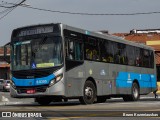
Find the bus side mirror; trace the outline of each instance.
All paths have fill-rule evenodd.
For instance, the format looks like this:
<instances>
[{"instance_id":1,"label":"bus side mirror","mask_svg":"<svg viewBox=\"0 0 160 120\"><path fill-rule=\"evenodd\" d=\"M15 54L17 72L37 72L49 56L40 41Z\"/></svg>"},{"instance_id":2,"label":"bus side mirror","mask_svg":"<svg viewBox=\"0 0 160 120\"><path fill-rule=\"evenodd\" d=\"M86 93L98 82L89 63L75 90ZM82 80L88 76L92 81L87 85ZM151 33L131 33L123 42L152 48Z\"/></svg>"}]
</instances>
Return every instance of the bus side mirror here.
<instances>
[{"instance_id":1,"label":"bus side mirror","mask_svg":"<svg viewBox=\"0 0 160 120\"><path fill-rule=\"evenodd\" d=\"M10 42L5 45L4 46L4 60L8 63L12 62L10 60L10 56L9 59L7 55L8 47L10 50Z\"/></svg>"}]
</instances>

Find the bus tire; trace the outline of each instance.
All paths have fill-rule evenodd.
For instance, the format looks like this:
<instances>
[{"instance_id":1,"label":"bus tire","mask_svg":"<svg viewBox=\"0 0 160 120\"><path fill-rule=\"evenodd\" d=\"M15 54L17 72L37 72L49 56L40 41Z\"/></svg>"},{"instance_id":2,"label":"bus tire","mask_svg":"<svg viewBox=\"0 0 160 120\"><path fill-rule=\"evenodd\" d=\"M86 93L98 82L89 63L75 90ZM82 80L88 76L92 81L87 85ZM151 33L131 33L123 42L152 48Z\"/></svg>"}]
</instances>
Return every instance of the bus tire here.
<instances>
[{"instance_id":1,"label":"bus tire","mask_svg":"<svg viewBox=\"0 0 160 120\"><path fill-rule=\"evenodd\" d=\"M95 100L96 96L96 90L95 86L92 81L86 81L84 85L83 94L83 95L79 100L81 104L93 104Z\"/></svg>"},{"instance_id":2,"label":"bus tire","mask_svg":"<svg viewBox=\"0 0 160 120\"><path fill-rule=\"evenodd\" d=\"M130 97L131 101L137 101L138 100L140 96L140 92L138 84L137 84L135 81L132 85L131 93L132 91L131 95L131 99Z\"/></svg>"},{"instance_id":3,"label":"bus tire","mask_svg":"<svg viewBox=\"0 0 160 120\"><path fill-rule=\"evenodd\" d=\"M123 100L126 101L137 101L138 100L140 96L140 94L139 90L140 92L138 84L135 82L132 84L131 93L131 95L127 95L123 96Z\"/></svg>"},{"instance_id":4,"label":"bus tire","mask_svg":"<svg viewBox=\"0 0 160 120\"><path fill-rule=\"evenodd\" d=\"M47 97L39 97L34 99L36 100L34 101L39 102L37 103L44 106L45 105L49 105L52 101L53 100Z\"/></svg>"}]
</instances>

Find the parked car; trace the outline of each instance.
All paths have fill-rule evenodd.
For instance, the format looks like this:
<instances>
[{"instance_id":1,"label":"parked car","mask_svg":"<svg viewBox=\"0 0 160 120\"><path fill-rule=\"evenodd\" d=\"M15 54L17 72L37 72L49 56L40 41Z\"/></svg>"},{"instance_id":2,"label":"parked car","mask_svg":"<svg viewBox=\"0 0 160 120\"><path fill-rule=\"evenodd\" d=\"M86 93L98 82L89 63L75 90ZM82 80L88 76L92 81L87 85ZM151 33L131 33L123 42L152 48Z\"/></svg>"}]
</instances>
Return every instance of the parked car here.
<instances>
[{"instance_id":1,"label":"parked car","mask_svg":"<svg viewBox=\"0 0 160 120\"><path fill-rule=\"evenodd\" d=\"M0 90L3 91L10 91L10 80L6 80L0 79Z\"/></svg>"},{"instance_id":2,"label":"parked car","mask_svg":"<svg viewBox=\"0 0 160 120\"><path fill-rule=\"evenodd\" d=\"M3 88L4 79L0 79L0 92Z\"/></svg>"}]
</instances>

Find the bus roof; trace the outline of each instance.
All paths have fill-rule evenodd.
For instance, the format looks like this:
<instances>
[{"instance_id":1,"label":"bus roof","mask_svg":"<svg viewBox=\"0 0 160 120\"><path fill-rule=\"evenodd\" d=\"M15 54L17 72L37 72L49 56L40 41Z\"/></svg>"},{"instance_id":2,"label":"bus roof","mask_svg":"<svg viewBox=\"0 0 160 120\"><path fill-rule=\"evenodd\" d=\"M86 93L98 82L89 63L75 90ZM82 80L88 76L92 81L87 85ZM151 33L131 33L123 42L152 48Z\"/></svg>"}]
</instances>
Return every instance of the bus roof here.
<instances>
[{"instance_id":1,"label":"bus roof","mask_svg":"<svg viewBox=\"0 0 160 120\"><path fill-rule=\"evenodd\" d=\"M86 34L87 31L87 35L95 37L98 37L103 39L107 39L108 40L117 42L127 44L129 45L138 47L152 50L154 51L155 50L151 47L140 43L136 43L131 41L126 40L121 37L116 36L109 34L103 34L91 31L78 28L62 24L63 25L63 29L69 29L69 30L78 32L84 34Z\"/></svg>"},{"instance_id":2,"label":"bus roof","mask_svg":"<svg viewBox=\"0 0 160 120\"><path fill-rule=\"evenodd\" d=\"M95 37L100 37L98 38L106 39L108 40L117 42L127 44L129 45L138 47L147 49L155 51L154 50L152 47L139 43L137 43L130 41L126 40L121 37L116 36L109 34L104 34L91 31L84 29L73 27L65 24L59 23L50 23L46 24L42 24L32 25L20 27L16 29L13 30L16 31L22 29L33 27L45 26L56 25L61 25L62 27L62 29L67 29L72 31L79 32L79 33Z\"/></svg>"}]
</instances>

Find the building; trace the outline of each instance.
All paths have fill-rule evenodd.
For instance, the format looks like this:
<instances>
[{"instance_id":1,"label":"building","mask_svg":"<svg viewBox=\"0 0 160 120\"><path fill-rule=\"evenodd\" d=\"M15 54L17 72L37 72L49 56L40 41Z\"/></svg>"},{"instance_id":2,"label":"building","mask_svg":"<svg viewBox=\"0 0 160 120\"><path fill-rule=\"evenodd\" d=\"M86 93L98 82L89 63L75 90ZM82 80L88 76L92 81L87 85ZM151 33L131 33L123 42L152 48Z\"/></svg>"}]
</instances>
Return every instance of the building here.
<instances>
[{"instance_id":1,"label":"building","mask_svg":"<svg viewBox=\"0 0 160 120\"><path fill-rule=\"evenodd\" d=\"M5 80L10 78L10 64L7 63L4 58L4 48L2 47L0 47L0 79L5 79ZM8 48L7 53L7 59L10 59L10 51Z\"/></svg>"}]
</instances>

